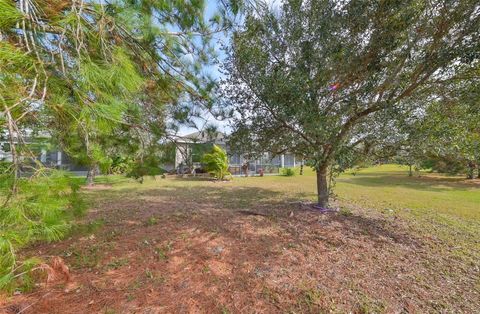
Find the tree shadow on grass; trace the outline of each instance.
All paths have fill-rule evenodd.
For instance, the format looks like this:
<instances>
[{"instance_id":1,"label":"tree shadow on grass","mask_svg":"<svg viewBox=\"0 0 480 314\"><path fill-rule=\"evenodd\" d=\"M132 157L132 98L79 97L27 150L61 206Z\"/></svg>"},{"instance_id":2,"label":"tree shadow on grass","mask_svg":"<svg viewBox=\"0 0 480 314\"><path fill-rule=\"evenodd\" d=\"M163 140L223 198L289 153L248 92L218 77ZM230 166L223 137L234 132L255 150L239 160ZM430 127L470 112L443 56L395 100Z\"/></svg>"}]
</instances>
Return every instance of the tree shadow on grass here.
<instances>
[{"instance_id":1,"label":"tree shadow on grass","mask_svg":"<svg viewBox=\"0 0 480 314\"><path fill-rule=\"evenodd\" d=\"M420 247L421 243L420 239L407 232L393 222L380 217L372 217L356 214L345 216L336 214L338 215L329 215L328 223L336 222L342 225L345 230L345 232L355 237L366 237L377 243L383 243L391 241L400 244L415 247Z\"/></svg>"},{"instance_id":2,"label":"tree shadow on grass","mask_svg":"<svg viewBox=\"0 0 480 314\"><path fill-rule=\"evenodd\" d=\"M262 287L268 287L269 279L284 279L292 274L287 283L294 288L285 292L280 284L274 287L281 293L299 294L302 288L299 282L303 279L310 278L323 282L330 280L331 287L347 289L346 283L333 278L327 271L340 266L345 277L355 278L355 268L349 265L365 266L365 260L351 260L354 254L366 252L366 260L383 253L392 258L398 251L383 248L392 245L401 250L403 246L418 247L417 240L381 217L377 218L359 214L344 215L337 213L321 214L298 204L287 203L283 193L263 188L241 187L222 185L184 187L167 183L162 187L145 189L127 188L121 190L89 191L97 200L88 219L103 217L106 222L104 227L93 240L69 240L78 245L78 253L89 258L93 244L98 244L99 265L80 268L91 275L82 278L85 284L93 277L97 281L105 281L110 278L109 272L98 272L99 267L107 267L109 262L128 258L130 265L120 266L114 270L117 279L122 279L125 284L137 276L152 294L145 302L149 304L170 304L170 312L189 311L181 306L193 297L212 309L216 304L217 294L223 294L223 300L229 300L233 293L243 295L238 308L257 309L257 299L263 296ZM102 300L107 299L120 307L124 306L124 291L101 286L92 296L83 290L77 294L63 294L53 298L49 307L76 298L96 300L94 304L79 303L85 308L97 306ZM146 276L145 269L157 274L164 274L168 283L155 286L150 277ZM359 281L372 281L384 284L383 277L370 276L368 272L361 275ZM329 266L330 253L344 263ZM52 246L44 244L45 252L51 255ZM164 258L158 259L158 247L163 250ZM157 217L156 223L146 223L149 217ZM142 291L129 291L140 298ZM164 243L172 243L172 250L165 248ZM276 312L274 306L265 312ZM66 262L72 262L75 257L69 257ZM115 238L109 238L113 231Z\"/></svg>"},{"instance_id":3,"label":"tree shadow on grass","mask_svg":"<svg viewBox=\"0 0 480 314\"><path fill-rule=\"evenodd\" d=\"M203 181L209 181L214 182L215 180L213 177L204 175L200 175L198 176L189 176L183 177L184 176L179 176L169 177L173 180L178 181L192 182Z\"/></svg>"},{"instance_id":4,"label":"tree shadow on grass","mask_svg":"<svg viewBox=\"0 0 480 314\"><path fill-rule=\"evenodd\" d=\"M463 179L458 178L438 177L434 177L424 176L420 177L396 176L385 175L381 176L372 176L356 175L358 176L342 177L337 181L342 183L373 187L395 187L397 186L411 189L436 192L450 191L453 189L461 191L465 191L477 188L480 189L480 185L476 184L473 182L467 182Z\"/></svg>"},{"instance_id":5,"label":"tree shadow on grass","mask_svg":"<svg viewBox=\"0 0 480 314\"><path fill-rule=\"evenodd\" d=\"M203 225L208 228L216 224L221 225L226 224L235 219L252 218L250 219L264 218L275 221L288 231L291 224L298 224L305 234L309 232L308 227L313 231L326 226L337 225L339 230L344 229L346 233L353 237L367 237L378 243L388 241L417 246L419 240L398 229L389 221L381 217L375 217L362 214L343 215L338 213L323 214L298 203L291 203L291 198L284 195L280 192L262 188L254 187L210 186L191 186L187 188L174 185L168 185L146 190L130 189L105 191L97 192L102 194L100 198L108 200L108 208L101 204L102 212L98 212L108 220L116 219L120 220L124 219L144 221L153 216L168 218L172 216L188 221L194 218L211 222Z\"/></svg>"}]
</instances>

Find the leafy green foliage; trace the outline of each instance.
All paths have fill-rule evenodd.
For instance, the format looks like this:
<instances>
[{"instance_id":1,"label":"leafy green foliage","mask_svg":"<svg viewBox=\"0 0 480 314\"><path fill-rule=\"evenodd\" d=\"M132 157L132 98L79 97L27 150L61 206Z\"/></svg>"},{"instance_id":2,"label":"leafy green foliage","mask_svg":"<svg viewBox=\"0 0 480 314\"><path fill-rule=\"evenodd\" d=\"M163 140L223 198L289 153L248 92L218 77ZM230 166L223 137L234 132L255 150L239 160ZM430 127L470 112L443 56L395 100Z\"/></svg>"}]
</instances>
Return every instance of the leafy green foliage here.
<instances>
[{"instance_id":1,"label":"leafy green foliage","mask_svg":"<svg viewBox=\"0 0 480 314\"><path fill-rule=\"evenodd\" d=\"M451 174L463 174L472 179L480 167L480 110L480 82L478 75L480 68L477 63L477 66L464 71L464 76L470 78L468 81L462 81L452 80L445 83L445 88L438 89L438 95L435 100L418 98L417 102L426 102L425 109L421 117L403 124L406 138L400 140L401 149L394 158L404 164L413 165L417 168L421 168Z\"/></svg>"},{"instance_id":2,"label":"leafy green foliage","mask_svg":"<svg viewBox=\"0 0 480 314\"><path fill-rule=\"evenodd\" d=\"M10 170L12 166L12 162L0 161L0 175L6 175L10 173Z\"/></svg>"},{"instance_id":3,"label":"leafy green foliage","mask_svg":"<svg viewBox=\"0 0 480 314\"><path fill-rule=\"evenodd\" d=\"M130 157L117 156L112 159L112 163L108 171L107 171L103 173L110 174L126 174L131 170L133 166L134 160Z\"/></svg>"},{"instance_id":4,"label":"leafy green foliage","mask_svg":"<svg viewBox=\"0 0 480 314\"><path fill-rule=\"evenodd\" d=\"M131 164L130 168L126 174L127 177L133 178L142 182L144 176L154 176L162 174L166 171L160 168L160 160L157 156L153 155L148 155L143 159L135 161Z\"/></svg>"},{"instance_id":5,"label":"leafy green foliage","mask_svg":"<svg viewBox=\"0 0 480 314\"><path fill-rule=\"evenodd\" d=\"M21 12L17 10L13 2L8 0L0 0L0 29L7 29L12 26L18 21L20 20L22 16Z\"/></svg>"},{"instance_id":6,"label":"leafy green foliage","mask_svg":"<svg viewBox=\"0 0 480 314\"><path fill-rule=\"evenodd\" d=\"M57 171L50 171L33 178L19 180L18 187L21 194L14 195L11 200L0 208L0 289L11 290L19 284L25 284L29 272L39 261L35 259L29 259L22 261L17 260L16 250L30 243L37 241L57 241L64 237L70 230L69 220L83 213L85 206L78 196L78 188L65 173ZM2 193L7 192L3 186Z\"/></svg>"},{"instance_id":7,"label":"leafy green foliage","mask_svg":"<svg viewBox=\"0 0 480 314\"><path fill-rule=\"evenodd\" d=\"M480 167L480 113L478 110L480 104L478 88L474 94L478 97L469 102L464 99L457 103L438 104L435 106L431 106L427 112L429 118L422 122L421 127L424 140L420 146L424 151L424 157L419 159L424 163L430 161L433 170L454 174L461 173L466 174L468 178L472 179L476 168Z\"/></svg>"},{"instance_id":8,"label":"leafy green foliage","mask_svg":"<svg viewBox=\"0 0 480 314\"><path fill-rule=\"evenodd\" d=\"M175 143L169 143L162 145L160 149L160 162L163 164L173 164L175 163L176 153L176 147Z\"/></svg>"},{"instance_id":9,"label":"leafy green foliage","mask_svg":"<svg viewBox=\"0 0 480 314\"><path fill-rule=\"evenodd\" d=\"M327 173L338 163L342 169L346 163L355 160L354 154L367 155L370 141L387 143L399 133L399 121L417 120L428 105L427 99L433 100L450 81L467 82L472 76L464 76L478 61L478 39L480 35L480 16L478 12L478 1L471 0L458 2L408 0L380 2L356 1L284 1L279 8L273 8L262 1L248 2L239 27L233 32L231 48L227 49L228 59L225 66L229 76L223 86L222 115L232 113L234 122L230 145L240 151L279 153L289 151L303 157L318 173L319 203L324 208L328 203ZM464 89L461 83L457 87Z\"/></svg>"},{"instance_id":10,"label":"leafy green foliage","mask_svg":"<svg viewBox=\"0 0 480 314\"><path fill-rule=\"evenodd\" d=\"M459 161L457 156L423 156L419 162L419 166L423 169L427 169L441 173L447 173L445 174L455 175L463 173L467 173L468 170L466 165L463 160Z\"/></svg>"},{"instance_id":11,"label":"leafy green foliage","mask_svg":"<svg viewBox=\"0 0 480 314\"><path fill-rule=\"evenodd\" d=\"M55 172L47 173L37 159L40 146L36 139L44 136L49 139L48 144L64 151L77 163L105 173L121 172L137 178L161 173L157 156L158 142L166 135L168 114L174 117L179 106L187 114L182 119L188 122L192 106L207 101L214 85L210 77L202 74L202 67L209 64L214 52L210 42L210 26L221 23L221 17L209 22L204 20L204 1L112 1L108 3L96 1L24 1L0 0L0 143L8 142L12 162L0 171L0 201L7 201L0 211L1 287L19 278L29 263L20 264L15 258L15 250L23 245L39 240L52 241L58 240L68 232L71 216L82 211L76 204L83 204L72 186L68 189L68 179ZM32 178L20 179L25 172Z\"/></svg>"},{"instance_id":12,"label":"leafy green foliage","mask_svg":"<svg viewBox=\"0 0 480 314\"><path fill-rule=\"evenodd\" d=\"M0 0L0 73L0 131L13 139L14 134L24 136L27 129L51 134L56 146L66 152L76 163L107 172L113 165L113 157L131 155L135 161L146 155L149 146L156 146L172 125L166 123L167 115L174 117L179 108L186 114L181 121L191 121L192 106L207 102L214 85L211 78L201 72L202 67L209 64L215 53L210 43L210 28L223 22L217 18L208 22L203 18L204 1L115 1L101 4L97 1L73 2L40 0L17 3L10 0ZM19 169L20 156L32 155L28 149L13 149L15 167ZM20 141L13 146L24 146L24 142Z\"/></svg>"},{"instance_id":13,"label":"leafy green foliage","mask_svg":"<svg viewBox=\"0 0 480 314\"><path fill-rule=\"evenodd\" d=\"M227 176L231 175L228 170L228 157L226 151L217 145L213 145L212 150L210 153L204 155L202 159L202 163L204 164L206 170L213 175L216 179L221 180L225 180Z\"/></svg>"},{"instance_id":14,"label":"leafy green foliage","mask_svg":"<svg viewBox=\"0 0 480 314\"><path fill-rule=\"evenodd\" d=\"M295 174L295 173L294 169L290 168L282 168L281 171L281 175L291 177L289 176L294 176Z\"/></svg>"},{"instance_id":15,"label":"leafy green foliage","mask_svg":"<svg viewBox=\"0 0 480 314\"><path fill-rule=\"evenodd\" d=\"M205 143L194 143L190 145L191 149L191 154L192 162L201 162L203 158L204 155L208 152L212 151L213 147L213 144Z\"/></svg>"}]
</instances>

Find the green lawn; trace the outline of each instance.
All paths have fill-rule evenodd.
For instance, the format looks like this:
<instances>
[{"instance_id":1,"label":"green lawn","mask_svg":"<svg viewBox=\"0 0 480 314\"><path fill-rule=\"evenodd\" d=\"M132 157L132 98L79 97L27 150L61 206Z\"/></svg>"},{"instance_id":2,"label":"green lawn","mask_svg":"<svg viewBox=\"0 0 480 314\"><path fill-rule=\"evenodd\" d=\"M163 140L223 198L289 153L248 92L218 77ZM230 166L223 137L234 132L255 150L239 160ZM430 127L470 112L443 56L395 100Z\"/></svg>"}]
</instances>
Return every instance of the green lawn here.
<instances>
[{"instance_id":1,"label":"green lawn","mask_svg":"<svg viewBox=\"0 0 480 314\"><path fill-rule=\"evenodd\" d=\"M353 203L366 207L382 210L388 209L401 210L411 210L417 214L432 213L447 219L460 219L464 221L480 221L480 182L470 183L461 177L451 177L421 172L412 177L408 177L408 168L396 165L383 165L356 171L354 176L351 171L341 175L337 180L334 192L342 202ZM266 187L281 192L289 197L294 198L300 197L314 201L316 188L314 173L307 169L305 176L283 177L278 176L261 178L236 178L234 185Z\"/></svg>"},{"instance_id":2,"label":"green lawn","mask_svg":"<svg viewBox=\"0 0 480 314\"><path fill-rule=\"evenodd\" d=\"M396 165L381 165L342 174L337 180L334 191L338 202L338 206L350 208L359 206L365 210L377 211L384 215L399 216L406 218L421 231L441 238L446 241L464 245L469 254L473 252L478 256L480 246L477 240L480 236L480 180L470 181L460 176L449 176L424 172L418 172L412 177L408 177L408 167ZM314 173L308 168L304 176L284 177L279 176L259 178L236 178L232 185L239 186L256 186L280 192L276 197L292 199L301 199L315 201L316 195L316 186Z\"/></svg>"},{"instance_id":3,"label":"green lawn","mask_svg":"<svg viewBox=\"0 0 480 314\"><path fill-rule=\"evenodd\" d=\"M367 209L374 209L388 215L396 215L406 218L417 231L427 235L439 238L449 245L457 247L457 253L475 259L480 258L480 244L478 240L480 236L480 181L469 181L461 177L455 177L425 173L418 173L412 177L407 176L407 168L394 165L386 165L362 170L355 175L345 174L339 178L336 191L342 203L349 205L356 204Z\"/></svg>"},{"instance_id":4,"label":"green lawn","mask_svg":"<svg viewBox=\"0 0 480 314\"><path fill-rule=\"evenodd\" d=\"M443 219L460 219L464 221L478 221L480 217L480 184L470 183L460 177L449 177L424 173L419 173L413 177L407 177L407 169L394 165L386 165L362 170L356 175L348 174L342 175L337 186L337 191L340 198L350 202L355 202L367 207L372 207L378 209L391 209L402 210L409 209L420 215L424 213L436 214Z\"/></svg>"}]
</instances>

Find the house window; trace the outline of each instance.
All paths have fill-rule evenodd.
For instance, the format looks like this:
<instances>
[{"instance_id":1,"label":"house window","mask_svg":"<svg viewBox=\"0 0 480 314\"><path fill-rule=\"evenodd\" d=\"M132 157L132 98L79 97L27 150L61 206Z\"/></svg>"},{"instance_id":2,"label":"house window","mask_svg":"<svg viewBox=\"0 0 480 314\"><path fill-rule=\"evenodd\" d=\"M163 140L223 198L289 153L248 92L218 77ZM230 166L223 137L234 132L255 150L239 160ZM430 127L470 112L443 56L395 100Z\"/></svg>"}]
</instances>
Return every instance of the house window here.
<instances>
[{"instance_id":1,"label":"house window","mask_svg":"<svg viewBox=\"0 0 480 314\"><path fill-rule=\"evenodd\" d=\"M271 164L273 165L280 166L281 164L281 158L280 156L276 156L271 159Z\"/></svg>"},{"instance_id":2,"label":"house window","mask_svg":"<svg viewBox=\"0 0 480 314\"><path fill-rule=\"evenodd\" d=\"M229 163L233 165L237 165L241 164L241 159L239 154L234 154L230 156L230 161Z\"/></svg>"},{"instance_id":3,"label":"house window","mask_svg":"<svg viewBox=\"0 0 480 314\"><path fill-rule=\"evenodd\" d=\"M284 157L284 166L287 167L293 167L294 165L294 155L292 154L285 154Z\"/></svg>"}]
</instances>

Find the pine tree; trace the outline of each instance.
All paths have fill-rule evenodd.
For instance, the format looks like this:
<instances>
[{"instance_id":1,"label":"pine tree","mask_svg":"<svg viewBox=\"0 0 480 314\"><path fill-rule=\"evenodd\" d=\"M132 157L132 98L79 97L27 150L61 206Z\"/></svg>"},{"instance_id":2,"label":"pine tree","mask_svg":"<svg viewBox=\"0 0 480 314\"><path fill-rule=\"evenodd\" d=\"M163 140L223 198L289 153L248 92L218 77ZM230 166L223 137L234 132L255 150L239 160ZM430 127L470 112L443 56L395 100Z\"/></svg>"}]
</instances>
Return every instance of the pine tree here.
<instances>
[{"instance_id":1,"label":"pine tree","mask_svg":"<svg viewBox=\"0 0 480 314\"><path fill-rule=\"evenodd\" d=\"M208 95L213 86L211 80L201 74L202 66L210 62L213 52L210 42L211 26L219 21L206 22L203 15L204 1L113 1L107 4L103 1L83 1L47 0L27 1L0 0L0 134L6 138L12 162L1 168L0 199L2 203L0 215L0 286L5 286L24 272L20 262L15 259L15 249L29 242L39 240L59 240L68 230L69 217L58 214L69 206L68 198L59 197L59 193L75 195L62 174L46 170L36 159L37 150L31 143L32 136L49 134L55 144L92 168L110 163L109 151L117 132L136 134L132 140L141 139L144 145L127 145L136 154L147 154L149 150L145 146L165 135L167 114L180 107L190 109L192 105L208 102ZM59 187L46 192L44 187L59 183ZM28 169L29 179L18 177Z\"/></svg>"}]
</instances>

